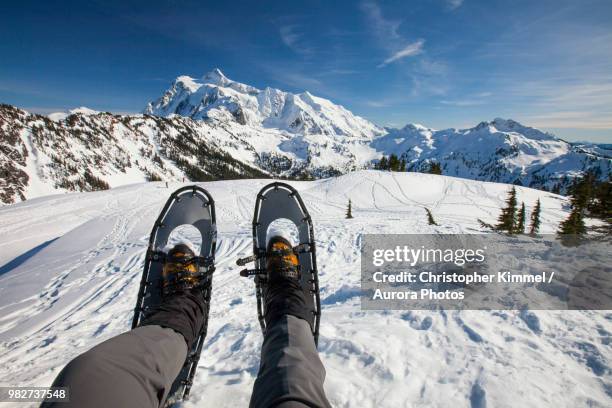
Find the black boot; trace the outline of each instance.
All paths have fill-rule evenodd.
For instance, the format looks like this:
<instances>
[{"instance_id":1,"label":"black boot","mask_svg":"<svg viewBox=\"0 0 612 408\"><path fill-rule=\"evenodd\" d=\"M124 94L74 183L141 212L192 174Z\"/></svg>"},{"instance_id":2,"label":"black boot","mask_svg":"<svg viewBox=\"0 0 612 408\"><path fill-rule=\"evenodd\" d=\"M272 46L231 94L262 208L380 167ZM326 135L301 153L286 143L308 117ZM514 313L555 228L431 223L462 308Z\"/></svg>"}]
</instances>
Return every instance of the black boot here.
<instances>
[{"instance_id":1,"label":"black boot","mask_svg":"<svg viewBox=\"0 0 612 408\"><path fill-rule=\"evenodd\" d=\"M293 251L290 242L284 238L279 236L274 236L269 242L266 255L267 284L263 294L265 307L265 313L264 318L266 323L266 327L270 327L277 320L284 315L291 315L305 320L310 323L310 313L306 305L304 292L300 284L301 277L298 257Z\"/></svg>"},{"instance_id":2,"label":"black boot","mask_svg":"<svg viewBox=\"0 0 612 408\"><path fill-rule=\"evenodd\" d=\"M170 328L183 335L189 350L202 329L208 306L205 300L205 292L210 283L201 281L197 273L197 264L193 263L194 253L190 248L183 244L178 244L168 252L163 268L162 301L158 307L150 312L142 322L141 326L154 325Z\"/></svg>"}]
</instances>

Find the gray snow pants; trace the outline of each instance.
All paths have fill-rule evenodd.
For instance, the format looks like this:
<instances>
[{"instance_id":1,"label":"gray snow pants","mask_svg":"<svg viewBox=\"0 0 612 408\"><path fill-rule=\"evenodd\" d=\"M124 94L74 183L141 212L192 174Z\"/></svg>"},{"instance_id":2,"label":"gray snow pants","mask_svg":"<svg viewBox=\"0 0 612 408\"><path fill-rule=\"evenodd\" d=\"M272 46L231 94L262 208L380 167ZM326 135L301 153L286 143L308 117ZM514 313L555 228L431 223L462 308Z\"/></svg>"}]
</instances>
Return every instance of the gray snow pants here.
<instances>
[{"instance_id":1,"label":"gray snow pants","mask_svg":"<svg viewBox=\"0 0 612 408\"><path fill-rule=\"evenodd\" d=\"M53 383L55 387L70 387L70 403L42 403L43 408L96 408L100 407L127 408L157 408L163 404L174 380L178 374L187 354L187 348L184 337L171 329L156 326L143 326L105 341L71 361L60 373ZM269 327L264 338L259 372L251 396L250 407L280 407L285 408L330 407L323 389L325 370L319 357L307 321L286 314Z\"/></svg>"}]
</instances>

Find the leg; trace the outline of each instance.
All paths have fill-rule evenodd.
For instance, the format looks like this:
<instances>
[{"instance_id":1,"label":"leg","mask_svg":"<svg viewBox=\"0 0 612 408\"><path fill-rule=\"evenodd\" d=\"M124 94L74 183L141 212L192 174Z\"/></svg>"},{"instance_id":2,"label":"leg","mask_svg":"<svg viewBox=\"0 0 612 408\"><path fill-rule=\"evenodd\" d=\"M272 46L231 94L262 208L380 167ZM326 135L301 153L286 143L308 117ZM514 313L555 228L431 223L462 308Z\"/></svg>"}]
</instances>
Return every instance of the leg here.
<instances>
[{"instance_id":1,"label":"leg","mask_svg":"<svg viewBox=\"0 0 612 408\"><path fill-rule=\"evenodd\" d=\"M257 408L280 407L286 408L311 407L331 407L325 395L323 386L325 375L325 370L316 349L310 326L307 321L291 315L285 315L270 324L266 331L262 348L260 368L254 387L249 407Z\"/></svg>"},{"instance_id":2,"label":"leg","mask_svg":"<svg viewBox=\"0 0 612 408\"><path fill-rule=\"evenodd\" d=\"M81 407L85 408L114 407L157 408L163 404L186 359L187 353L199 335L207 315L207 305L204 299L203 289L207 286L188 274L196 272L195 265L184 265L180 260L184 258L192 258L193 254L187 246L179 244L170 251L170 255L179 261L173 263L169 262L164 265L164 278L171 282L171 286L164 280L162 303L145 318L136 329L110 339L71 361L60 373L52 386L69 386L70 403L42 403L44 408L53 407L62 408ZM187 278L170 279L179 272L187 274Z\"/></svg>"},{"instance_id":3,"label":"leg","mask_svg":"<svg viewBox=\"0 0 612 408\"><path fill-rule=\"evenodd\" d=\"M93 408L104 407L129 408L157 408L163 403L186 358L187 346L184 336L171 329L158 326L143 326L105 341L71 361L60 373L53 383L55 387L69 387L70 403L43 403L41 407L48 408Z\"/></svg>"}]
</instances>

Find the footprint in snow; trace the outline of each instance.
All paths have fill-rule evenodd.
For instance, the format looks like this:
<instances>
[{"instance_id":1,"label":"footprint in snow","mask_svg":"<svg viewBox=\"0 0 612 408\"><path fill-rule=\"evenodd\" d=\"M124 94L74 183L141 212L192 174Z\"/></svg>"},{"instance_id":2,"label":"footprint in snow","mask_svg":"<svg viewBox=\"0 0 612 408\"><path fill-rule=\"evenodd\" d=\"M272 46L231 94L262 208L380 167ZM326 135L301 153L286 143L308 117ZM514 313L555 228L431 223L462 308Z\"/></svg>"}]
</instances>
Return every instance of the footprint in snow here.
<instances>
[{"instance_id":1,"label":"footprint in snow","mask_svg":"<svg viewBox=\"0 0 612 408\"><path fill-rule=\"evenodd\" d=\"M456 317L456 321L457 323L463 330L467 335L470 340L477 343L483 342L483 339L481 335L469 326L463 322L463 321L460 317Z\"/></svg>"},{"instance_id":2,"label":"footprint in snow","mask_svg":"<svg viewBox=\"0 0 612 408\"><path fill-rule=\"evenodd\" d=\"M569 354L583 361L593 372L596 376L602 376L610 373L612 370L607 364L606 359L601 354L596 346L588 342L578 342L574 344L580 352L570 352Z\"/></svg>"},{"instance_id":3,"label":"footprint in snow","mask_svg":"<svg viewBox=\"0 0 612 408\"><path fill-rule=\"evenodd\" d=\"M487 408L486 399L486 391L478 383L474 383L471 389L470 398L470 404L471 408Z\"/></svg>"},{"instance_id":4,"label":"footprint in snow","mask_svg":"<svg viewBox=\"0 0 612 408\"><path fill-rule=\"evenodd\" d=\"M528 310L522 310L519 315L519 316L525 323L532 332L539 335L541 331L540 321L536 314Z\"/></svg>"},{"instance_id":5,"label":"footprint in snow","mask_svg":"<svg viewBox=\"0 0 612 408\"><path fill-rule=\"evenodd\" d=\"M416 330L429 330L433 323L433 319L429 316L424 317L422 320L415 316L410 312L408 312L401 315L401 319L409 322L410 327Z\"/></svg>"}]
</instances>

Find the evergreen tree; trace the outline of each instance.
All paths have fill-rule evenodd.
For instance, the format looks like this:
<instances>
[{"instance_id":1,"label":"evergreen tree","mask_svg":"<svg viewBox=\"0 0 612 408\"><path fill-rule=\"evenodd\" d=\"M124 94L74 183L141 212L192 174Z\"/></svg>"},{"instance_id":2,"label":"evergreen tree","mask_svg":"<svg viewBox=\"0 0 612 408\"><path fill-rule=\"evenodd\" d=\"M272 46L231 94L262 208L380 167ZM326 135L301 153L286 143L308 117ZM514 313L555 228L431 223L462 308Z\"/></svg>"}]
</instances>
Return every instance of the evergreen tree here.
<instances>
[{"instance_id":1,"label":"evergreen tree","mask_svg":"<svg viewBox=\"0 0 612 408\"><path fill-rule=\"evenodd\" d=\"M539 197L538 199L535 206L530 218L531 218L531 221L529 234L533 236L538 233L540 225L540 221L541 205Z\"/></svg>"},{"instance_id":2,"label":"evergreen tree","mask_svg":"<svg viewBox=\"0 0 612 408\"><path fill-rule=\"evenodd\" d=\"M429 225L438 225L434 219L431 210L427 208L425 208L427 214L428 222Z\"/></svg>"},{"instance_id":3,"label":"evergreen tree","mask_svg":"<svg viewBox=\"0 0 612 408\"><path fill-rule=\"evenodd\" d=\"M572 207L583 209L590 209L593 198L595 188L596 180L595 174L592 172L588 172L581 178L575 178L572 183L569 189L569 193L571 196Z\"/></svg>"},{"instance_id":4,"label":"evergreen tree","mask_svg":"<svg viewBox=\"0 0 612 408\"><path fill-rule=\"evenodd\" d=\"M346 219L351 219L353 218L352 211L352 203L350 199L349 198L348 205L346 213Z\"/></svg>"},{"instance_id":5,"label":"evergreen tree","mask_svg":"<svg viewBox=\"0 0 612 408\"><path fill-rule=\"evenodd\" d=\"M572 210L568 218L560 224L558 232L562 236L566 235L580 236L586 233L586 227L584 223L584 219L585 213L590 212L594 217L598 199L594 199L596 197L599 183L594 172L588 171L581 179L575 178L569 189L571 196L571 206Z\"/></svg>"},{"instance_id":6,"label":"evergreen tree","mask_svg":"<svg viewBox=\"0 0 612 408\"><path fill-rule=\"evenodd\" d=\"M496 228L496 227L488 223L487 223L480 219L477 219L477 220L482 228L486 229L495 230Z\"/></svg>"},{"instance_id":7,"label":"evergreen tree","mask_svg":"<svg viewBox=\"0 0 612 408\"><path fill-rule=\"evenodd\" d=\"M495 227L496 230L501 231L505 231L511 234L515 231L516 223L516 207L517 203L516 194L516 189L514 185L508 194L506 201L506 206L498 218L498 222Z\"/></svg>"},{"instance_id":8,"label":"evergreen tree","mask_svg":"<svg viewBox=\"0 0 612 408\"><path fill-rule=\"evenodd\" d=\"M378 169L381 170L387 170L388 168L388 162L386 157L384 155L380 160L378 164Z\"/></svg>"},{"instance_id":9,"label":"evergreen tree","mask_svg":"<svg viewBox=\"0 0 612 408\"><path fill-rule=\"evenodd\" d=\"M400 166L399 171L403 172L406 171L406 161L403 157L400 162Z\"/></svg>"},{"instance_id":10,"label":"evergreen tree","mask_svg":"<svg viewBox=\"0 0 612 408\"><path fill-rule=\"evenodd\" d=\"M399 171L400 162L398 158L395 154L391 154L389 158L388 166L390 171Z\"/></svg>"},{"instance_id":11,"label":"evergreen tree","mask_svg":"<svg viewBox=\"0 0 612 408\"><path fill-rule=\"evenodd\" d=\"M582 235L586 233L586 229L583 218L583 213L582 209L577 207L573 207L571 212L569 216L566 220L562 222L558 231L558 234L563 235Z\"/></svg>"},{"instance_id":12,"label":"evergreen tree","mask_svg":"<svg viewBox=\"0 0 612 408\"><path fill-rule=\"evenodd\" d=\"M525 230L525 221L526 213L525 206L524 202L522 202L521 207L518 214L518 218L516 230L516 233L520 234L524 234Z\"/></svg>"},{"instance_id":13,"label":"evergreen tree","mask_svg":"<svg viewBox=\"0 0 612 408\"><path fill-rule=\"evenodd\" d=\"M608 179L597 184L594 189L594 198L591 207L591 211L593 215L610 223L612 222L612 174Z\"/></svg>"},{"instance_id":14,"label":"evergreen tree","mask_svg":"<svg viewBox=\"0 0 612 408\"><path fill-rule=\"evenodd\" d=\"M434 162L433 161L430 165L429 173L432 174L441 175L442 173L442 169L440 163Z\"/></svg>"}]
</instances>

